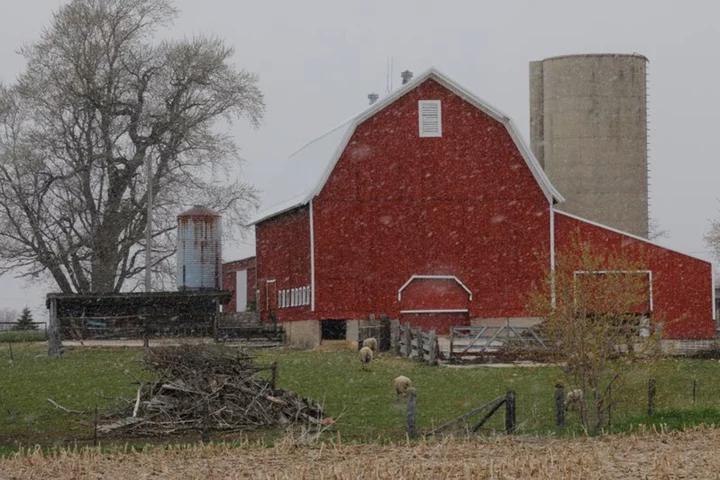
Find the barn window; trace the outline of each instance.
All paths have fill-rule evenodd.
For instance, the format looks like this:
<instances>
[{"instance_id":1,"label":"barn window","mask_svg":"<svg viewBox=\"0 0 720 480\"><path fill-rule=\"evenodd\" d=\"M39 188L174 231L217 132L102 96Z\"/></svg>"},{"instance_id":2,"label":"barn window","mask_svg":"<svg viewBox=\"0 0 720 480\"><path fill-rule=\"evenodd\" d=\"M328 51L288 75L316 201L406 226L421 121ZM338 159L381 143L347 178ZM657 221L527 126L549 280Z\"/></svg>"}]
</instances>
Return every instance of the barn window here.
<instances>
[{"instance_id":1,"label":"barn window","mask_svg":"<svg viewBox=\"0 0 720 480\"><path fill-rule=\"evenodd\" d=\"M298 305L297 298L297 289L295 288L294 287L291 291L291 306L294 307Z\"/></svg>"},{"instance_id":2,"label":"barn window","mask_svg":"<svg viewBox=\"0 0 720 480\"><path fill-rule=\"evenodd\" d=\"M279 290L277 293L277 302L278 308L283 308L283 301L282 303L283 298L283 294L282 290Z\"/></svg>"},{"instance_id":3,"label":"barn window","mask_svg":"<svg viewBox=\"0 0 720 480\"><path fill-rule=\"evenodd\" d=\"M418 105L419 131L420 137L442 137L442 125L441 104L441 100L419 100Z\"/></svg>"}]
</instances>

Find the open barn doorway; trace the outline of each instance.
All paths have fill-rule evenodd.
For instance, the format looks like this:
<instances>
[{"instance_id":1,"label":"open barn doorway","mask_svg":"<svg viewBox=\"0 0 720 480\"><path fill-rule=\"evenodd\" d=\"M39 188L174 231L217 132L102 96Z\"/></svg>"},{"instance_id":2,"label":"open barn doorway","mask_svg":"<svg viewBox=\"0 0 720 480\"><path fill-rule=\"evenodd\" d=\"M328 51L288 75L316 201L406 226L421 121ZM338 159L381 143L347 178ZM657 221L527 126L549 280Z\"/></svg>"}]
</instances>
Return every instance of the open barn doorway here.
<instances>
[{"instance_id":1,"label":"open barn doorway","mask_svg":"<svg viewBox=\"0 0 720 480\"><path fill-rule=\"evenodd\" d=\"M345 320L330 319L328 320L322 320L321 329L321 340L346 340L346 334L347 326Z\"/></svg>"}]
</instances>

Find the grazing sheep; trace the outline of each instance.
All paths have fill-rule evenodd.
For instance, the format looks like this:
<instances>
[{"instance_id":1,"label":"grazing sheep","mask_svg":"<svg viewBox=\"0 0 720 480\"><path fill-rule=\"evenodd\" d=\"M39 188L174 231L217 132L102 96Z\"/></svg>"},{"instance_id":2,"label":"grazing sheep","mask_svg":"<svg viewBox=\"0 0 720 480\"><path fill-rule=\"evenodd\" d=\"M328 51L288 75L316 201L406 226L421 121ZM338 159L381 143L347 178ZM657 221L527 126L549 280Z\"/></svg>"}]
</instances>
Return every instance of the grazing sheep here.
<instances>
[{"instance_id":1,"label":"grazing sheep","mask_svg":"<svg viewBox=\"0 0 720 480\"><path fill-rule=\"evenodd\" d=\"M362 364L362 370L369 370L369 365L373 358L373 350L368 347L363 347L359 352L359 358Z\"/></svg>"},{"instance_id":2,"label":"grazing sheep","mask_svg":"<svg viewBox=\"0 0 720 480\"><path fill-rule=\"evenodd\" d=\"M565 409L566 411L570 409L575 410L580 410L581 405L584 400L584 395L582 389L575 389L568 392L565 402Z\"/></svg>"},{"instance_id":3,"label":"grazing sheep","mask_svg":"<svg viewBox=\"0 0 720 480\"><path fill-rule=\"evenodd\" d=\"M401 375L394 379L394 383L397 395L397 401L399 401L401 396L402 398L407 399L408 394L413 385L411 380L407 377Z\"/></svg>"},{"instance_id":4,"label":"grazing sheep","mask_svg":"<svg viewBox=\"0 0 720 480\"><path fill-rule=\"evenodd\" d=\"M373 337L369 337L371 338L366 338L363 342L363 347L367 347L374 351L373 352L377 351L377 340Z\"/></svg>"}]
</instances>

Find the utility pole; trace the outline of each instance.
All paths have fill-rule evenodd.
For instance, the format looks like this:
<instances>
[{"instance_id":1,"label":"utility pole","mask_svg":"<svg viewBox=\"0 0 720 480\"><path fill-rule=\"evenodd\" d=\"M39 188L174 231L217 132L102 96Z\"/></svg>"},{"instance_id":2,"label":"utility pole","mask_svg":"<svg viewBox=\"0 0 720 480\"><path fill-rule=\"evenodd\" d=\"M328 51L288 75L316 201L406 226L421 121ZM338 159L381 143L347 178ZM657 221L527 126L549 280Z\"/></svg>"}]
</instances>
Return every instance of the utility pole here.
<instances>
[{"instance_id":1,"label":"utility pole","mask_svg":"<svg viewBox=\"0 0 720 480\"><path fill-rule=\"evenodd\" d=\"M146 245L145 262L146 266L145 275L145 290L148 294L151 290L151 257L152 235L152 204L153 200L152 183L152 169L151 156L147 154L146 161L147 191L147 213L146 236Z\"/></svg>"}]
</instances>

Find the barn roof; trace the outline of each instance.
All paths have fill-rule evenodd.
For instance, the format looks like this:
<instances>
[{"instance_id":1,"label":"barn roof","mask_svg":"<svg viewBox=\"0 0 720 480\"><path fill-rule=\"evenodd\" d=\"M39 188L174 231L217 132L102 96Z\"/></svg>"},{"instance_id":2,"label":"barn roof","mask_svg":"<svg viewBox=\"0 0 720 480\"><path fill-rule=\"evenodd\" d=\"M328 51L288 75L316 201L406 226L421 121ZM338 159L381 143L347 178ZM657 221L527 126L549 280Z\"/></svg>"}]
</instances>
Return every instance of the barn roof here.
<instances>
[{"instance_id":1,"label":"barn roof","mask_svg":"<svg viewBox=\"0 0 720 480\"><path fill-rule=\"evenodd\" d=\"M561 202L565 200L552 184L518 130L512 119L432 67L403 86L356 115L349 118L324 134L309 142L290 156L282 173L293 179L293 185L284 192L285 200L261 211L250 220L251 226L269 218L309 203L311 199L319 194L348 143L357 126L377 113L425 81L431 78L505 126L532 173L548 200L554 202Z\"/></svg>"}]
</instances>

